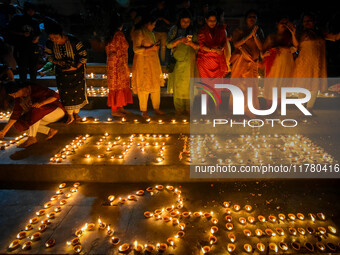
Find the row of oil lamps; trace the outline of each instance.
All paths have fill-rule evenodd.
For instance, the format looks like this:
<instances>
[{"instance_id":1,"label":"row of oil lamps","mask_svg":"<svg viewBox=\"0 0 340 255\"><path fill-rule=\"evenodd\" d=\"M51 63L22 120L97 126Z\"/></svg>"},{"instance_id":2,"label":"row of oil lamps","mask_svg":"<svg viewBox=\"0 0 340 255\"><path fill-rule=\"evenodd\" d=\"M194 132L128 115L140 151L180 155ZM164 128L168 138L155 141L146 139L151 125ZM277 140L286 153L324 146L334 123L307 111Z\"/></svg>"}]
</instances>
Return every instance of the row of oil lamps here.
<instances>
[{"instance_id":1,"label":"row of oil lamps","mask_svg":"<svg viewBox=\"0 0 340 255\"><path fill-rule=\"evenodd\" d=\"M112 122L124 124L127 123L132 123L136 124L141 123L141 121L142 120L136 119L131 120L133 119L128 120L128 118L124 117L118 120L119 119L116 120L110 117L107 118L106 121L101 122L98 118L87 117L83 117L81 120L82 123L86 123L90 122L95 123L101 123ZM150 118L148 118L142 121L144 123L149 123L166 124L166 123L173 124L189 124L189 122L187 119L183 119L179 120L178 119L164 120L163 119L153 120Z\"/></svg>"},{"instance_id":2,"label":"row of oil lamps","mask_svg":"<svg viewBox=\"0 0 340 255\"><path fill-rule=\"evenodd\" d=\"M16 144L24 138L27 137L27 133L23 133L23 134L18 136L13 139L8 141L4 141L0 140L0 150L4 150L10 147L10 145L15 144Z\"/></svg>"},{"instance_id":3,"label":"row of oil lamps","mask_svg":"<svg viewBox=\"0 0 340 255\"><path fill-rule=\"evenodd\" d=\"M60 163L64 160L69 156L75 154L78 149L83 146L90 136L91 135L85 134L87 135L82 135L75 137L76 138L72 140L70 144L66 145L61 151L50 158L50 162L53 163Z\"/></svg>"},{"instance_id":4,"label":"row of oil lamps","mask_svg":"<svg viewBox=\"0 0 340 255\"><path fill-rule=\"evenodd\" d=\"M137 146L141 152L145 152L148 147L152 147L158 150L157 151L156 162L159 163L165 160L164 154L166 149L166 143L162 141L155 141L161 139L166 140L171 136L168 134L133 134L127 137L127 141L120 136L116 136L113 141L109 140L110 133L106 133L102 136L96 142L96 146L106 146L106 152L111 152L115 146L122 146L121 152L117 155L110 155L109 158L112 159L117 159L124 160L124 159L132 146ZM60 163L68 157L75 154L77 149L78 149L87 142L90 135L86 135L82 136L78 136L73 139L70 144L66 145L61 151L50 158L50 162L55 163ZM95 156L89 154L85 154L83 158L90 159L96 158L101 159L106 157L105 153L101 153ZM152 139L154 142L147 142Z\"/></svg>"},{"instance_id":5,"label":"row of oil lamps","mask_svg":"<svg viewBox=\"0 0 340 255\"><path fill-rule=\"evenodd\" d=\"M8 120L11 115L11 112L7 111L8 112L0 112L0 120Z\"/></svg>"},{"instance_id":6,"label":"row of oil lamps","mask_svg":"<svg viewBox=\"0 0 340 255\"><path fill-rule=\"evenodd\" d=\"M101 231L106 231L106 235L110 238L110 242L115 246L118 246L119 252L127 252L133 250L135 254L143 254L144 251L151 253L156 251L161 252L165 252L169 247L174 247L177 240L184 237L185 233L184 231L186 226L185 224L180 222L178 209L183 208L183 202L184 200L181 194L181 190L172 186L155 185L155 187L149 187L145 190L154 195L156 190L158 192L165 190L176 196L176 203L168 207L160 209L156 209L154 213L148 211L144 212L145 218L152 218L156 220L163 220L163 222L172 222L173 225L178 225L179 230L175 236L168 238L166 243L157 243L156 245L150 244L141 244L136 240L133 245L127 243L121 244L121 241L119 237L114 235L115 233L114 229L100 219L98 219L98 227L95 223L86 223L82 228L77 230L74 234L76 237L65 243L69 247L73 247L73 251L76 253L80 253L83 248L81 244L81 238L87 232L93 231L97 228ZM126 198L122 197L117 198L113 195L108 195L107 202L111 205L116 205L118 204L123 205L131 201L137 201L139 197L144 196L145 192L144 190L139 190L134 194L129 194Z\"/></svg>"},{"instance_id":7,"label":"row of oil lamps","mask_svg":"<svg viewBox=\"0 0 340 255\"><path fill-rule=\"evenodd\" d=\"M44 204L44 208L37 211L35 217L31 218L25 228L18 233L16 237L17 239L11 242L8 248L9 251L12 251L18 248L20 245L22 250L26 251L31 249L34 242L41 240L41 237L48 227L59 214L62 210L62 206L68 203L67 202L70 197L74 196L74 193L76 193L80 184L79 182L75 182L69 190L70 191L66 191L66 183L62 183L59 185L55 195L52 196L49 201ZM49 248L55 245L55 239L51 238L45 242L45 247ZM35 229L37 231L30 235L29 233ZM30 239L26 241L21 245L23 239ZM46 219L42 219L44 215ZM39 226L39 220L41 224Z\"/></svg>"},{"instance_id":8,"label":"row of oil lamps","mask_svg":"<svg viewBox=\"0 0 340 255\"><path fill-rule=\"evenodd\" d=\"M263 163L267 160L272 160L275 153L282 153L286 156L281 158L286 160L290 163L294 163L315 162L330 163L334 162L334 158L323 150L322 148L318 147L307 138L300 135L276 135L272 136L271 135L263 136L246 136L242 135L237 139L227 139L225 147L228 153L233 153L234 161L230 158L226 159L225 163L231 163L235 161L237 163L245 163L244 159L241 157L241 153L247 152L251 152L253 156L252 157L255 163ZM186 141L183 153L191 153L192 159L195 162L205 163L207 153L211 157L216 157L218 162L222 165L223 159L218 159L216 153L221 151L223 148L214 135L204 137L191 135L190 140L191 144ZM190 146L195 149L190 150ZM247 155L248 159L251 156ZM274 143L269 143L271 141Z\"/></svg>"}]
</instances>

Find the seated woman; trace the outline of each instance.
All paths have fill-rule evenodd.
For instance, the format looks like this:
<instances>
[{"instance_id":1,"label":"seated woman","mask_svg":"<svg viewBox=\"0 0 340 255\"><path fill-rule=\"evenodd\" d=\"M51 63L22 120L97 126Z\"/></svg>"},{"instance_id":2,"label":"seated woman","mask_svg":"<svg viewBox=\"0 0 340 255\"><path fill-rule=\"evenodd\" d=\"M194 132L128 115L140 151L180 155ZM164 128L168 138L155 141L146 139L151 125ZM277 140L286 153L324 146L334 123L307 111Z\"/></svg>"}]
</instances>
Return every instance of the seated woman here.
<instances>
[{"instance_id":1,"label":"seated woman","mask_svg":"<svg viewBox=\"0 0 340 255\"><path fill-rule=\"evenodd\" d=\"M12 114L8 122L0 133L0 139L4 137L10 128L14 125L16 129L20 132L28 130L28 139L18 147L25 148L37 142L36 135L39 132L47 135L46 139L48 140L54 137L58 131L58 130L47 127L46 125L50 123L55 122L62 118L65 114L65 110L59 100L59 94L50 89L38 85L20 84L13 82L8 82L5 86L6 93L14 98L14 105Z\"/></svg>"}]
</instances>

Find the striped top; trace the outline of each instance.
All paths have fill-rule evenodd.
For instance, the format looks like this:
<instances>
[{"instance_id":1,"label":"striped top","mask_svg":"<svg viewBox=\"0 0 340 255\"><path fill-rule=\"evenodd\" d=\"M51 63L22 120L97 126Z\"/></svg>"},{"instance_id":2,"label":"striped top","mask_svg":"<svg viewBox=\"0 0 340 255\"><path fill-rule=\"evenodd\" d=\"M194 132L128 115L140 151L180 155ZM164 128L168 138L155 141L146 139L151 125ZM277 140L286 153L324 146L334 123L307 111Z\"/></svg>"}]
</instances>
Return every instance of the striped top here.
<instances>
[{"instance_id":1,"label":"striped top","mask_svg":"<svg viewBox=\"0 0 340 255\"><path fill-rule=\"evenodd\" d=\"M79 63L86 64L87 60L87 52L84 46L81 41L78 40L78 39L71 35L66 35L67 37L65 44L61 45L54 43L50 40L47 41L45 51L48 61L52 62L53 60L66 61L70 61L72 62L72 66L76 66Z\"/></svg>"}]
</instances>

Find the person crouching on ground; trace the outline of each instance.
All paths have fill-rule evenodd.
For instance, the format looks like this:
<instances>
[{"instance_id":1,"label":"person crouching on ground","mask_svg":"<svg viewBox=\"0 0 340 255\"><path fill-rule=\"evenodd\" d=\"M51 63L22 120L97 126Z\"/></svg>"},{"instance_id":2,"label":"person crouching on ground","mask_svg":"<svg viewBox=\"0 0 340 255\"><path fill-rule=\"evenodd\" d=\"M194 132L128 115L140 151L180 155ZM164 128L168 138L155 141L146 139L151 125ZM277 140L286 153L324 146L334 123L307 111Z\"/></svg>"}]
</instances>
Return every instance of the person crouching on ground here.
<instances>
[{"instance_id":1,"label":"person crouching on ground","mask_svg":"<svg viewBox=\"0 0 340 255\"><path fill-rule=\"evenodd\" d=\"M21 84L13 82L9 82L5 84L5 89L7 94L14 98L14 104L11 116L8 122L0 133L0 139L4 137L11 127L14 125L16 129L20 132L28 130L28 139L18 147L23 148L29 147L31 145L37 143L36 133L39 132L47 135L46 140L53 138L57 134L58 130L47 127L46 125L60 120L65 115L65 111L59 99L59 94L52 90L44 87L25 83Z\"/></svg>"}]
</instances>

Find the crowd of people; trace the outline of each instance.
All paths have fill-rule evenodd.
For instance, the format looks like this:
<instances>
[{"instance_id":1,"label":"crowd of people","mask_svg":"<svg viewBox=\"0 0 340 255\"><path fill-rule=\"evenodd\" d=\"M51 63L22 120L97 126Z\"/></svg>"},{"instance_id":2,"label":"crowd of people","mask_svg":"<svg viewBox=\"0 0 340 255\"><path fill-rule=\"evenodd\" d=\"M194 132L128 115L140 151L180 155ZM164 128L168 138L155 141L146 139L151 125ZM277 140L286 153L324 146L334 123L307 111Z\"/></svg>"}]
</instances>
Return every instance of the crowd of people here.
<instances>
[{"instance_id":1,"label":"crowd of people","mask_svg":"<svg viewBox=\"0 0 340 255\"><path fill-rule=\"evenodd\" d=\"M173 93L174 105L177 114L189 114L192 102L191 97L190 79L195 77L206 78L257 78L250 81L237 84L246 95L248 86L253 88L253 103L255 108L259 108L257 79L259 75L259 68L264 68L265 78L327 78L325 40L340 40L340 34L331 34L320 30L316 27L314 14L306 13L302 15L303 28L297 32L296 25L289 21L288 17L278 17L276 21L277 31L266 37L258 24L258 13L254 10L247 11L244 17L244 24L228 35L221 9L214 10L204 9L204 18L193 17L190 8L183 8L177 13L175 22L172 21L164 8L164 1L158 1L157 8L148 14L137 16L135 12L133 24L129 24L128 34L123 32L126 25L118 14L113 16L105 43L105 49L107 57L107 82L109 90L107 104L110 108L113 116L120 117L129 113L124 107L133 102L132 93L138 94L140 112L144 118L149 118L147 108L149 96L155 113L159 115L165 114L160 109L160 92L165 83L161 64L166 65L169 74L167 86L168 93ZM86 92L86 81L85 74L87 58L87 52L82 42L72 35L65 33L59 23L51 19L45 19L44 30L48 37L44 50L50 67L54 67L58 92L35 85L37 70L36 66L39 37L41 33L39 26L33 18L34 8L28 4L24 10L24 14L13 18L9 25L9 30L13 35L14 54L19 68L20 82L14 82L13 75L7 75L3 86L7 94L15 99L13 112L8 123L0 133L0 138L4 137L13 124L19 130L29 130L29 139L21 146L26 147L36 143L36 132L43 132L50 140L58 131L47 128L46 124L56 121L67 115L67 125L80 119L79 110L88 103ZM311 111L318 92L327 90L327 83L322 82L304 83L305 88L311 91L312 98L306 107ZM281 84L264 83L264 96L267 101L267 107L271 107L272 87ZM132 76L130 80L129 57L133 48ZM167 48L172 53L167 57ZM26 81L29 72L30 82ZM250 116L250 110L245 113Z\"/></svg>"}]
</instances>

